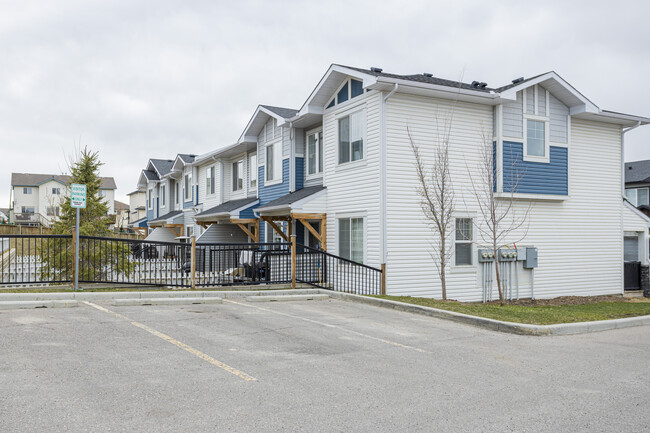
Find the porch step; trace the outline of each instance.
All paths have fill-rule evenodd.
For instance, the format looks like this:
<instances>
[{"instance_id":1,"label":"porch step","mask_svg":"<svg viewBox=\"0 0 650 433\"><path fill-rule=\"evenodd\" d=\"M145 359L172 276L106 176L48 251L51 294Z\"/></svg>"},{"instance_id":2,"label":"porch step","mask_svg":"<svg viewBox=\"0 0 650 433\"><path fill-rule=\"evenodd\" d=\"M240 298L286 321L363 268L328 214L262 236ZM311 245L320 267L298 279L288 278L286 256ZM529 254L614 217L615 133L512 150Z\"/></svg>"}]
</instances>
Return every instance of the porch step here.
<instances>
[{"instance_id":1,"label":"porch step","mask_svg":"<svg viewBox=\"0 0 650 433\"><path fill-rule=\"evenodd\" d=\"M75 300L41 300L37 301L0 301L0 310L19 309L46 308L58 308L77 307L79 303Z\"/></svg>"},{"instance_id":2,"label":"porch step","mask_svg":"<svg viewBox=\"0 0 650 433\"><path fill-rule=\"evenodd\" d=\"M324 294L302 294L300 295L270 295L250 296L245 299L249 302L257 302L292 301L320 300L329 299L329 296Z\"/></svg>"},{"instance_id":3,"label":"porch step","mask_svg":"<svg viewBox=\"0 0 650 433\"><path fill-rule=\"evenodd\" d=\"M133 306L156 305L182 305L205 304L218 304L222 303L223 299L218 297L181 297L177 298L152 298L130 299L114 299L112 303L113 306Z\"/></svg>"}]
</instances>

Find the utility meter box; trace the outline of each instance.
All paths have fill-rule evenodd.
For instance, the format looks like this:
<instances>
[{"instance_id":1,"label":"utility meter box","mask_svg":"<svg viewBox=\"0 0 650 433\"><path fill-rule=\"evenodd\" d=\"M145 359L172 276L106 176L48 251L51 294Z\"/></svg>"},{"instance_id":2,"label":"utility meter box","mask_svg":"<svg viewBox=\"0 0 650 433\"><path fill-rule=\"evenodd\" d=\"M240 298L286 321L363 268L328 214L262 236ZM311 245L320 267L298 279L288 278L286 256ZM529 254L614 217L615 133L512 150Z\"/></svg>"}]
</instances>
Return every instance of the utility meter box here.
<instances>
[{"instance_id":1,"label":"utility meter box","mask_svg":"<svg viewBox=\"0 0 650 433\"><path fill-rule=\"evenodd\" d=\"M526 254L527 250L527 247L520 247L516 250L517 252L517 261L525 261L527 256Z\"/></svg>"},{"instance_id":2,"label":"utility meter box","mask_svg":"<svg viewBox=\"0 0 650 433\"><path fill-rule=\"evenodd\" d=\"M523 267L527 269L531 269L539 267L538 266L538 249L534 247L528 247L526 250L526 259L524 260Z\"/></svg>"},{"instance_id":3,"label":"utility meter box","mask_svg":"<svg viewBox=\"0 0 650 433\"><path fill-rule=\"evenodd\" d=\"M500 249L499 252L499 261L502 262L511 262L516 261L517 257L517 251L513 249Z\"/></svg>"},{"instance_id":4,"label":"utility meter box","mask_svg":"<svg viewBox=\"0 0 650 433\"><path fill-rule=\"evenodd\" d=\"M493 250L489 249L479 249L478 252L478 261L481 263L493 262L494 260L494 255Z\"/></svg>"}]
</instances>

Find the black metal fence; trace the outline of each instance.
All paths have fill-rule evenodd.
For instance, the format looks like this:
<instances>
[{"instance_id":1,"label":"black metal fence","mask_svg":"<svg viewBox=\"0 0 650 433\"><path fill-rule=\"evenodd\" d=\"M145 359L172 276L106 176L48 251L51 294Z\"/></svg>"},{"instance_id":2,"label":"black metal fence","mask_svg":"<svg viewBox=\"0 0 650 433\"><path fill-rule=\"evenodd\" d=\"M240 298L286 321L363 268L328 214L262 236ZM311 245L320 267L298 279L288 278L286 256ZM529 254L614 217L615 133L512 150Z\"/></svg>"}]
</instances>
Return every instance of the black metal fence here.
<instances>
[{"instance_id":1,"label":"black metal fence","mask_svg":"<svg viewBox=\"0 0 650 433\"><path fill-rule=\"evenodd\" d=\"M295 281L317 287L359 294L382 294L382 270L342 258L314 248L297 244L295 250L296 267L292 268L291 243L280 243L196 244L173 242L162 242L131 239L79 236L79 281L83 283L99 283L186 287L199 287L270 284L291 284L295 271ZM75 249L73 235L0 235L0 285L33 285L53 283L68 283L74 281L74 265Z\"/></svg>"},{"instance_id":2,"label":"black metal fence","mask_svg":"<svg viewBox=\"0 0 650 433\"><path fill-rule=\"evenodd\" d=\"M338 291L357 294L367 294L378 295L382 294L383 280L382 270L334 255L321 250L302 245L297 245L296 266L296 280L317 287Z\"/></svg>"},{"instance_id":3,"label":"black metal fence","mask_svg":"<svg viewBox=\"0 0 650 433\"><path fill-rule=\"evenodd\" d=\"M0 235L0 285L27 285L69 282L74 268L72 235Z\"/></svg>"}]
</instances>

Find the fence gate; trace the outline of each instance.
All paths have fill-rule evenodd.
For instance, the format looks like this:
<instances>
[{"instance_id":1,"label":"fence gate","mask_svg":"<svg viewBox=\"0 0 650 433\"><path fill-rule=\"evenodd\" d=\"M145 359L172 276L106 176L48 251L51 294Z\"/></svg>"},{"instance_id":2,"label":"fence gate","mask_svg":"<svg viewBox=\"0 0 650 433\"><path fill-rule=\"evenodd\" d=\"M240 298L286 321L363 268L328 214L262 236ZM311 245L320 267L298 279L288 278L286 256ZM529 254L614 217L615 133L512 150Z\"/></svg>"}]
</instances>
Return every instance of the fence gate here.
<instances>
[{"instance_id":1,"label":"fence gate","mask_svg":"<svg viewBox=\"0 0 650 433\"><path fill-rule=\"evenodd\" d=\"M624 290L641 290L641 280L640 276L641 268L641 262L635 261L629 262L624 262Z\"/></svg>"}]
</instances>

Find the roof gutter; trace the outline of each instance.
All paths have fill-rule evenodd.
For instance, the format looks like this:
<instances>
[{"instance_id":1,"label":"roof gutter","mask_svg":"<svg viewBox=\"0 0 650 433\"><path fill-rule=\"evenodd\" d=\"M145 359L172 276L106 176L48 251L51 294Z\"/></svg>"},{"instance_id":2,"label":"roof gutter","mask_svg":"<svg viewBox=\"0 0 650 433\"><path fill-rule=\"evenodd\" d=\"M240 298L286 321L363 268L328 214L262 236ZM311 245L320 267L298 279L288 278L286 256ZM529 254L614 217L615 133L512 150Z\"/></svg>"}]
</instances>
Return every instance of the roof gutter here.
<instances>
[{"instance_id":1,"label":"roof gutter","mask_svg":"<svg viewBox=\"0 0 650 433\"><path fill-rule=\"evenodd\" d=\"M380 220L381 234L380 251L382 264L386 264L387 256L387 186L386 171L387 161L386 116L386 108L387 100L395 94L399 87L399 83L394 83L393 89L386 95L382 97L381 112L381 137L380 160Z\"/></svg>"}]
</instances>

